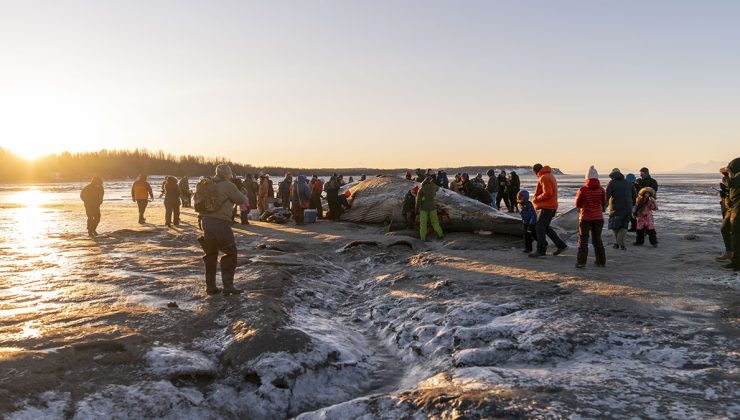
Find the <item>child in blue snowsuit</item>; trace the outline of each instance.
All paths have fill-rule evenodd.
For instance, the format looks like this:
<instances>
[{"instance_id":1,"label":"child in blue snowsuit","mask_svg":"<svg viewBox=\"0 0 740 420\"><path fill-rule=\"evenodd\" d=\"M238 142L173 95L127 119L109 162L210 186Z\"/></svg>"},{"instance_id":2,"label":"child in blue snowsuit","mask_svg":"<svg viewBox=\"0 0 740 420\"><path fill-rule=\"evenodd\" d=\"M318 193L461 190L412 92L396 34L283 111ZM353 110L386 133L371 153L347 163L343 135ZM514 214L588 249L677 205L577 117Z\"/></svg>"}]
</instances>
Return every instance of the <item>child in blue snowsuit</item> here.
<instances>
[{"instance_id":1,"label":"child in blue snowsuit","mask_svg":"<svg viewBox=\"0 0 740 420\"><path fill-rule=\"evenodd\" d=\"M536 239L535 225L537 221L537 214L532 204L529 200L529 193L525 190L521 190L517 196L517 202L521 210L520 213L522 218L524 235L525 248L523 252L528 253L532 252L533 248L533 243Z\"/></svg>"}]
</instances>

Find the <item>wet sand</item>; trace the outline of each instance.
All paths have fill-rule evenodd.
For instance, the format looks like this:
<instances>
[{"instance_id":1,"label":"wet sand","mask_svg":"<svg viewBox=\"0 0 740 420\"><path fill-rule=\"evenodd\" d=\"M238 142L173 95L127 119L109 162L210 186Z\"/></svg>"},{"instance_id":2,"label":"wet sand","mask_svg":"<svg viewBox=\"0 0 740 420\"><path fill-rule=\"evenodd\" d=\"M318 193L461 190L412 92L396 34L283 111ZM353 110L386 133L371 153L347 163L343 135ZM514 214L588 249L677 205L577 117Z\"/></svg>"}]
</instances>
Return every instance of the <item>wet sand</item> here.
<instances>
[{"instance_id":1,"label":"wet sand","mask_svg":"<svg viewBox=\"0 0 740 420\"><path fill-rule=\"evenodd\" d=\"M163 207L156 203L148 212L149 225L137 225L132 204L105 202L99 238L87 239L80 205L60 204L15 209L25 241L2 241L0 320L0 413L9 418L287 418L413 418L548 417L740 417L739 330L740 279L735 273L722 271L712 259L722 251L717 226L658 222L660 246L615 251L606 233L608 268L575 269L575 235L567 241L572 248L560 256L531 260L521 251L518 237L451 232L444 241L421 243L412 232L387 232L379 226L324 222L299 227L261 223L235 227L240 255L235 283L247 292L239 297L205 297L195 215L184 209L184 224L171 230L163 226Z\"/></svg>"}]
</instances>

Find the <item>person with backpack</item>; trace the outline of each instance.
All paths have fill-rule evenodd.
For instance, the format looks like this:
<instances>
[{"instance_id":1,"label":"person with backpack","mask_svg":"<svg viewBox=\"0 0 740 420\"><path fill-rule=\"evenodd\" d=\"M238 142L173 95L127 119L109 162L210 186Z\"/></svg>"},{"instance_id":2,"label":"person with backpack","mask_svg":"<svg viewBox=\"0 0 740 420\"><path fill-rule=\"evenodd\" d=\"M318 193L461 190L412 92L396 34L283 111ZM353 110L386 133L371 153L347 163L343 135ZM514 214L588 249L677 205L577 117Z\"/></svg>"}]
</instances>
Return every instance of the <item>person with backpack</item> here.
<instances>
[{"instance_id":1,"label":"person with backpack","mask_svg":"<svg viewBox=\"0 0 740 420\"><path fill-rule=\"evenodd\" d=\"M733 256L729 263L722 268L736 271L740 271L740 252L737 251L740 249L740 158L736 158L727 165L728 178L727 183L728 190L727 209L729 216L730 225L731 246L733 250Z\"/></svg>"},{"instance_id":2,"label":"person with backpack","mask_svg":"<svg viewBox=\"0 0 740 420\"><path fill-rule=\"evenodd\" d=\"M94 237L98 235L96 230L101 220L101 216L100 207L103 201L104 194L104 190L102 178L99 176L93 176L91 182L82 189L80 193L80 197L84 204L87 218L87 229L89 237Z\"/></svg>"},{"instance_id":3,"label":"person with backpack","mask_svg":"<svg viewBox=\"0 0 740 420\"><path fill-rule=\"evenodd\" d=\"M721 235L724 243L724 253L715 259L717 262L731 261L733 257L732 238L731 231L730 192L729 185L730 176L728 167L720 168L720 172L723 176L720 185L719 193L721 201L722 222L720 228Z\"/></svg>"},{"instance_id":4,"label":"person with backpack","mask_svg":"<svg viewBox=\"0 0 740 420\"><path fill-rule=\"evenodd\" d=\"M232 176L231 168L225 164L219 164L216 168L215 177L202 179L196 187L194 208L202 218L203 235L199 241L205 253L203 258L205 270L206 293L210 295L219 294L222 290L216 286L216 277L219 252L225 253L220 261L224 295L234 295L242 293L242 290L235 288L233 284L237 262L237 249L232 228L232 205L244 203L245 197L230 180Z\"/></svg>"},{"instance_id":5,"label":"person with backpack","mask_svg":"<svg viewBox=\"0 0 740 420\"><path fill-rule=\"evenodd\" d=\"M152 187L147 180L147 176L143 174L140 174L132 185L131 192L132 200L137 203L139 218L138 223L143 225L146 221L144 215L149 201L154 199Z\"/></svg>"},{"instance_id":6,"label":"person with backpack","mask_svg":"<svg viewBox=\"0 0 740 420\"><path fill-rule=\"evenodd\" d=\"M171 175L165 178L164 191L165 219L166 227L172 227L173 221L175 226L179 226L180 220L180 213L181 197L180 190L177 179Z\"/></svg>"},{"instance_id":7,"label":"person with backpack","mask_svg":"<svg viewBox=\"0 0 740 420\"><path fill-rule=\"evenodd\" d=\"M532 202L534 207L538 212L536 227L537 239L537 250L528 256L532 258L545 257L548 244L547 243L546 237L553 241L557 248L553 253L553 257L559 255L568 248L567 244L560 238L550 225L557 211L558 205L558 188L557 181L552 172L551 168L538 163L533 166L533 173L538 177L538 181Z\"/></svg>"},{"instance_id":8,"label":"person with backpack","mask_svg":"<svg viewBox=\"0 0 740 420\"><path fill-rule=\"evenodd\" d=\"M603 213L606 208L607 202L605 189L601 187L598 177L598 173L592 165L588 171L586 177L585 185L578 190L576 197L575 204L579 211L579 231L578 248L576 268L585 268L588 256L588 244L590 235L595 253L595 265L598 267L605 267L606 263L606 255L601 235L603 230L604 220Z\"/></svg>"}]
</instances>

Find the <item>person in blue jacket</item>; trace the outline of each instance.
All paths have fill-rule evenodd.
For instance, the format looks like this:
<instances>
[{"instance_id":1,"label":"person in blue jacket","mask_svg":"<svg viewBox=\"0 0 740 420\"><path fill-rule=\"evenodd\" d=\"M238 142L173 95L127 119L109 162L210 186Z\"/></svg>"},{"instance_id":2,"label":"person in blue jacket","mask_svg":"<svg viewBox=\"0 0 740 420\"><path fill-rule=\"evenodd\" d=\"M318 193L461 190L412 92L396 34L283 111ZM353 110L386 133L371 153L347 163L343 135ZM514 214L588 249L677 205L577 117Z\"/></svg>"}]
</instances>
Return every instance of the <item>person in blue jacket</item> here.
<instances>
[{"instance_id":1,"label":"person in blue jacket","mask_svg":"<svg viewBox=\"0 0 740 420\"><path fill-rule=\"evenodd\" d=\"M521 190L517 195L517 202L520 209L520 214L522 219L523 225L525 248L523 252L528 253L533 252L533 243L536 239L536 234L535 227L537 220L537 214L532 204L529 200L529 193L525 190Z\"/></svg>"}]
</instances>

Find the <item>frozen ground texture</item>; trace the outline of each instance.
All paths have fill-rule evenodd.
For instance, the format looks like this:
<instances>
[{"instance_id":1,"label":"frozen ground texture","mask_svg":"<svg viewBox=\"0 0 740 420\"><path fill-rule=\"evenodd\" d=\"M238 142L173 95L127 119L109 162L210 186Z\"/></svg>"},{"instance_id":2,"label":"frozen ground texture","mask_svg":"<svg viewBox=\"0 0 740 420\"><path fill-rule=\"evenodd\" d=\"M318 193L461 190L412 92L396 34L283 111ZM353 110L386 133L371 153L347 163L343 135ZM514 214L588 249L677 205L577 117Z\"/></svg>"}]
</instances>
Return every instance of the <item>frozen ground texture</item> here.
<instances>
[{"instance_id":1,"label":"frozen ground texture","mask_svg":"<svg viewBox=\"0 0 740 420\"><path fill-rule=\"evenodd\" d=\"M548 417L597 418L736 418L740 416L738 313L740 282L736 274L722 271L712 259L721 250L714 199L699 186L666 187L664 213L659 216L660 248L608 249L608 268L574 269L575 236L567 241L572 248L563 255L534 261L525 257L516 238L452 233L445 240L423 244L406 231L389 235L379 227L325 222L300 228L257 223L236 229L240 254L237 283L248 292L241 297L204 297L194 216L187 211L181 228L164 229L161 202L151 206L148 225L135 225L135 208L124 201L105 202L100 238L86 239L79 205L64 201L17 204L4 200L0 282L0 413L9 419L104 418L301 418L312 419Z\"/></svg>"}]
</instances>

